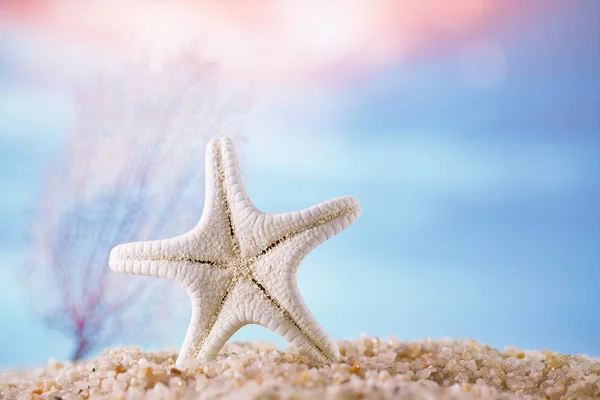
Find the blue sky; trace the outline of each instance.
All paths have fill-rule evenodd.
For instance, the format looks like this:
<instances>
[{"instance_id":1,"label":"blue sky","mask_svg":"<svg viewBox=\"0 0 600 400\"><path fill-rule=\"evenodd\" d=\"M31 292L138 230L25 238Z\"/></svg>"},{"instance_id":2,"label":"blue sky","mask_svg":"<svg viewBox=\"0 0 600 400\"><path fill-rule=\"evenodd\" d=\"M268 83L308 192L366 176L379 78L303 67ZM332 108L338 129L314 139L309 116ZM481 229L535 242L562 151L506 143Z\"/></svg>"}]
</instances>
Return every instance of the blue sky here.
<instances>
[{"instance_id":1,"label":"blue sky","mask_svg":"<svg viewBox=\"0 0 600 400\"><path fill-rule=\"evenodd\" d=\"M256 205L265 211L277 212L303 208L335 196L350 194L360 199L364 214L354 226L312 252L299 268L298 281L306 303L333 338L357 337L361 332L379 336L395 335L405 340L442 336L475 338L496 347L510 345L600 356L600 289L600 35L596 32L600 7L593 1L583 1L557 12L525 17L478 32L502 52L502 71L483 83L465 78L456 46L346 78L258 93L241 131L245 139L238 147L246 186ZM66 358L71 350L67 341L49 330L31 313L30 301L41 301L18 286L18 274L27 254L27 231L41 192L46 167L58 156L71 116L70 96L11 76L10 52L5 43L0 52L4 62L0 74L0 214L0 326L0 368L40 365L49 357ZM150 347L178 346L185 334L186 318ZM237 334L236 339L265 339L283 342L265 328L247 327ZM189 307L182 293L177 307Z\"/></svg>"}]
</instances>

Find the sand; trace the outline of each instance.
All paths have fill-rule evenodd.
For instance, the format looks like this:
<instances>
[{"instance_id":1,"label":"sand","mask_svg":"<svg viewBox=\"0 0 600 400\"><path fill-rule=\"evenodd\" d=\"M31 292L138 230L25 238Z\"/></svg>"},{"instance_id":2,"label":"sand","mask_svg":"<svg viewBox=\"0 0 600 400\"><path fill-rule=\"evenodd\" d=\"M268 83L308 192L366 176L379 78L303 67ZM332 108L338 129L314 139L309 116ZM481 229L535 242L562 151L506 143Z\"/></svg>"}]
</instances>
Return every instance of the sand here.
<instances>
[{"instance_id":1,"label":"sand","mask_svg":"<svg viewBox=\"0 0 600 400\"><path fill-rule=\"evenodd\" d=\"M291 352L278 350L273 344L260 342L227 344L215 360L207 363L192 363L182 370L175 368L176 350L170 350L145 353L138 347L118 347L107 350L98 357L78 363L63 363L52 360L43 368L0 375L0 399L140 399L213 399L217 398L234 399L392 399L573 399L600 398L600 359L559 354L548 351L525 351L512 347L500 351L472 340L426 340L415 342L402 342L395 338L380 339L363 336L358 340L338 342L343 361L330 365L315 365L306 358Z\"/></svg>"}]
</instances>

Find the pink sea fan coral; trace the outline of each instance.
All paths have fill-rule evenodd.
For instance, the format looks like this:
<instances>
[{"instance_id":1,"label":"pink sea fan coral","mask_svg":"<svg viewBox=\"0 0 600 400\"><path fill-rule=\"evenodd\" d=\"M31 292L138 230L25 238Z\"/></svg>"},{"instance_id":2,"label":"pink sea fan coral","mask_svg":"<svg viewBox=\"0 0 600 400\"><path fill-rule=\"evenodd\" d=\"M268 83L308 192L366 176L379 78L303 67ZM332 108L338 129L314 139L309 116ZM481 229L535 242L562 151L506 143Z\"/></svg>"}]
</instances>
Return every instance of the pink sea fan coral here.
<instances>
[{"instance_id":1,"label":"pink sea fan coral","mask_svg":"<svg viewBox=\"0 0 600 400\"><path fill-rule=\"evenodd\" d=\"M145 296L160 294L153 281L136 279L112 273L107 263L110 248L117 243L151 239L183 231L198 221L203 178L202 158L206 141L222 132L235 133L239 108L233 100L222 101L217 87L215 65L201 61L189 52L164 62L160 68L149 68L150 63L137 62L99 73L93 78L87 78L73 90L73 121L59 158L48 169L45 185L31 232L31 257L24 282L32 291L37 309L50 326L58 329L70 338L74 345L73 360L84 357L100 347L142 333L153 335L158 310L166 299L144 301ZM166 288L161 295L169 296Z\"/></svg>"}]
</instances>

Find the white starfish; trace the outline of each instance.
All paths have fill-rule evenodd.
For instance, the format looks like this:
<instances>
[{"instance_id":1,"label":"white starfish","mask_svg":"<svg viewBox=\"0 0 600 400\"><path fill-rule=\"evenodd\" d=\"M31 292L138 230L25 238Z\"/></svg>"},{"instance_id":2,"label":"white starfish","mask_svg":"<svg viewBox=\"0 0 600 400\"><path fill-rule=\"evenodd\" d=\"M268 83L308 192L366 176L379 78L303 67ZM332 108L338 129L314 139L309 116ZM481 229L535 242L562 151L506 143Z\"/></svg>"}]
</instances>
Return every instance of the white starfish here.
<instances>
[{"instance_id":1,"label":"white starfish","mask_svg":"<svg viewBox=\"0 0 600 400\"><path fill-rule=\"evenodd\" d=\"M192 318L177 361L179 367L187 359L212 359L235 331L247 324L260 324L278 333L300 352L320 361L334 361L339 359L339 351L308 310L297 288L296 271L301 260L316 246L348 227L360 216L361 210L357 200L349 196L333 199L301 211L281 214L266 214L256 209L252 204L243 186L233 143L229 138L211 140L207 147L206 158L206 188L204 209L200 221L191 231L170 239L122 244L111 249L109 265L112 269L121 272L167 278L181 285L189 294L192 304Z\"/></svg>"}]
</instances>

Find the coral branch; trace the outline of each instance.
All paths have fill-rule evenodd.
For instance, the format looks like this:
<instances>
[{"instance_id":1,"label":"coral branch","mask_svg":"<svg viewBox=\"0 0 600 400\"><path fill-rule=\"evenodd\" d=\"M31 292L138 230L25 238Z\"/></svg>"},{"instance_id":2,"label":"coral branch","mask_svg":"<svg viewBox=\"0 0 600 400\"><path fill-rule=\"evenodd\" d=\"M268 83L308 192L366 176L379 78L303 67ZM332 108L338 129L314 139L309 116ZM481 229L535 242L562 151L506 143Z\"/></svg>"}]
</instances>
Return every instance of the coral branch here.
<instances>
[{"instance_id":1,"label":"coral branch","mask_svg":"<svg viewBox=\"0 0 600 400\"><path fill-rule=\"evenodd\" d=\"M32 258L25 282L42 301L38 311L49 326L58 329L72 340L74 345L73 359L81 359L93 352L118 340L127 341L134 334L155 332L147 326L152 324L150 302L141 302L148 291L155 290L145 280L141 284L125 276L112 276L107 261L110 249L117 243L152 239L160 235L180 232L184 227L173 215L189 215L189 211L199 209L196 201L203 186L202 177L195 171L208 139L221 134L220 130L231 116L231 108L221 105L215 83L215 67L185 53L180 57L166 61L161 71L153 71L145 64L126 65L116 72L104 73L77 86L74 92L74 110L72 128L67 136L61 158L49 169L36 223L31 233Z\"/></svg>"}]
</instances>

